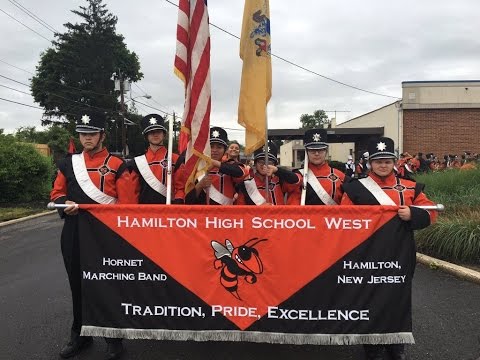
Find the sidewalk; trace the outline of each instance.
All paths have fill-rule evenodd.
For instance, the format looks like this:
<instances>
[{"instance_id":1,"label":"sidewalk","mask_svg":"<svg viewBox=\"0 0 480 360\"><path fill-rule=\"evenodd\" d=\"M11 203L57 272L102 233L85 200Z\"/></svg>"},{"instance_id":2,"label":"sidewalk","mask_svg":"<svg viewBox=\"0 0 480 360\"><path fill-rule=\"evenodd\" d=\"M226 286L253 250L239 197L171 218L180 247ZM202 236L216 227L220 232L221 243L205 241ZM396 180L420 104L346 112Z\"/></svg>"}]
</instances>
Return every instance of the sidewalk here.
<instances>
[{"instance_id":1,"label":"sidewalk","mask_svg":"<svg viewBox=\"0 0 480 360\"><path fill-rule=\"evenodd\" d=\"M428 256L417 252L416 256L417 262L422 264L428 267L433 270L439 269L440 270L450 274L459 278L465 280L478 284L480 284L480 272L445 261ZM0 228L6 226L24 221L35 218L53 214L58 212L54 210L17 219L9 220L11 221L0 222Z\"/></svg>"}]
</instances>

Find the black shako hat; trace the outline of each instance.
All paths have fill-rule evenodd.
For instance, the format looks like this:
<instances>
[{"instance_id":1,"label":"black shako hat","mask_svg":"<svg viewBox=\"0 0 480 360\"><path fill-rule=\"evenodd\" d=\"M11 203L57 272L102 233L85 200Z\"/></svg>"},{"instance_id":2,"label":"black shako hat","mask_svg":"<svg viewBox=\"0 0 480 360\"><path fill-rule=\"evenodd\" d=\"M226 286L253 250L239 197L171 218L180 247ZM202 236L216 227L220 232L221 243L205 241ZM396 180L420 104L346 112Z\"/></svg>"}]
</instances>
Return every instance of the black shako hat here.
<instances>
[{"instance_id":1,"label":"black shako hat","mask_svg":"<svg viewBox=\"0 0 480 360\"><path fill-rule=\"evenodd\" d=\"M76 120L76 126L75 131L79 133L95 133L100 132L105 130L106 117L103 113L87 111L88 112L83 112L77 115Z\"/></svg>"},{"instance_id":2,"label":"black shako hat","mask_svg":"<svg viewBox=\"0 0 480 360\"><path fill-rule=\"evenodd\" d=\"M142 130L143 128L142 134L145 135L149 132L155 130L161 130L167 133L164 122L165 122L164 118L161 116L157 114L150 114L142 118L141 122Z\"/></svg>"},{"instance_id":3,"label":"black shako hat","mask_svg":"<svg viewBox=\"0 0 480 360\"><path fill-rule=\"evenodd\" d=\"M278 162L277 156L278 150L275 144L269 141L268 146L268 161L274 162L275 166ZM254 161L260 160L260 159L264 160L265 158L265 152L264 147L261 147L254 152Z\"/></svg>"},{"instance_id":4,"label":"black shako hat","mask_svg":"<svg viewBox=\"0 0 480 360\"><path fill-rule=\"evenodd\" d=\"M377 138L373 138L369 140L368 145L368 151L369 155L368 160L383 159L396 159L397 157L395 153L394 145L394 141L390 138L386 137L379 137Z\"/></svg>"},{"instance_id":5,"label":"black shako hat","mask_svg":"<svg viewBox=\"0 0 480 360\"><path fill-rule=\"evenodd\" d=\"M307 150L310 149L326 149L328 148L327 137L327 131L324 129L310 129L305 132L303 142L304 140L304 146Z\"/></svg>"},{"instance_id":6,"label":"black shako hat","mask_svg":"<svg viewBox=\"0 0 480 360\"><path fill-rule=\"evenodd\" d=\"M212 127L210 130L210 143L217 143L223 145L226 149L228 146L229 141L228 138L227 133L223 128L219 127Z\"/></svg>"}]
</instances>

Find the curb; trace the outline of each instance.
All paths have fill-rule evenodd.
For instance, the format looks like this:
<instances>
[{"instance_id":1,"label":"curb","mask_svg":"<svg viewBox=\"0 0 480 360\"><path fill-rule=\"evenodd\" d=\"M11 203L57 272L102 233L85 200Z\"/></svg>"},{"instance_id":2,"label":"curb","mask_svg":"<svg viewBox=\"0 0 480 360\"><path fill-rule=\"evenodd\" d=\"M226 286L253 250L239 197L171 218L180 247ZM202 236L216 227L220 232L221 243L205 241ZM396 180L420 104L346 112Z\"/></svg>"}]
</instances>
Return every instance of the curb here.
<instances>
[{"instance_id":1,"label":"curb","mask_svg":"<svg viewBox=\"0 0 480 360\"><path fill-rule=\"evenodd\" d=\"M20 218L2 222L0 222L0 227L1 227L14 224L27 220L52 214L57 212L57 210L51 210L53 211L48 211L37 214L32 215Z\"/></svg>"},{"instance_id":2,"label":"curb","mask_svg":"<svg viewBox=\"0 0 480 360\"><path fill-rule=\"evenodd\" d=\"M419 253L417 253L416 256L417 262L427 266L432 269L439 269L445 272L455 276L461 279L469 281L480 285L480 272L451 263L438 259Z\"/></svg>"}]
</instances>

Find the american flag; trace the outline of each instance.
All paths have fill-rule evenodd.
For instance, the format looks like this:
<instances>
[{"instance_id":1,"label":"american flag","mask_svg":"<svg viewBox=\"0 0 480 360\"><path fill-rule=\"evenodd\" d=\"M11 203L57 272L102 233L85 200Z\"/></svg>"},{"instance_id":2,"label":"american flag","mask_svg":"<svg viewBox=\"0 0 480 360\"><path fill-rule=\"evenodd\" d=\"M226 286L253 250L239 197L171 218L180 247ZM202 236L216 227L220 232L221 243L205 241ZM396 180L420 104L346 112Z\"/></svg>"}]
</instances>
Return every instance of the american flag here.
<instances>
[{"instance_id":1,"label":"american flag","mask_svg":"<svg viewBox=\"0 0 480 360\"><path fill-rule=\"evenodd\" d=\"M211 100L210 65L210 47L209 20L206 0L179 0L179 6L177 30L177 42L174 66L174 73L185 83L185 102L179 146L179 152L186 150L185 163L185 170L187 178L185 189L187 193L192 189L196 178L206 171L206 166L210 152L209 136Z\"/></svg>"}]
</instances>

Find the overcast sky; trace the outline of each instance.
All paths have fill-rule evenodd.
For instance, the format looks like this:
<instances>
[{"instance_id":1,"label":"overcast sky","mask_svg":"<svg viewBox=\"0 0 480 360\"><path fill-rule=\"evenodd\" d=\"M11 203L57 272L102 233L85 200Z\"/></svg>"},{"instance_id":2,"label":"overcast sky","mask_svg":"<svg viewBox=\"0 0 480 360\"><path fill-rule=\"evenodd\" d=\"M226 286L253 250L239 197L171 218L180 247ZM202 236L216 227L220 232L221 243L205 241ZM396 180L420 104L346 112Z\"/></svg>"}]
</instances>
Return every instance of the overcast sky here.
<instances>
[{"instance_id":1,"label":"overcast sky","mask_svg":"<svg viewBox=\"0 0 480 360\"><path fill-rule=\"evenodd\" d=\"M479 65L480 45L478 18L480 7L478 0L405 0L396 2L381 0L304 0L300 1L272 0L270 4L271 17L272 53L319 74L353 86L392 97L374 95L344 86L301 69L276 58L272 62L273 89L268 109L270 128L298 128L300 115L322 109L329 111L350 111L337 113L337 122L340 123L395 101L395 97L401 97L401 81L466 80L479 79ZM182 82L172 73L176 38L177 8L164 0L104 0L109 10L118 17L117 32L124 35L127 47L138 54L144 79L131 89L134 97L148 93L153 99L137 99L168 112L183 113L184 92ZM238 98L242 63L238 56L239 40L211 26L211 63L212 103L211 124L230 128L229 137L243 142L244 134L237 122ZM8 63L34 73L41 52L48 48L49 42L0 11L0 74L28 84L32 75L4 63ZM77 22L80 18L69 11L87 3L83 0L15 0L60 32L64 32L63 23ZM210 23L240 36L244 0L209 0ZM9 133L22 126L40 126L42 111L0 100L0 127ZM0 8L49 39L53 39L53 34L22 12L8 0L1 0ZM0 97L34 106L31 96L0 87ZM0 77L0 84L28 92L29 88ZM157 111L138 105L139 111L144 115Z\"/></svg>"}]
</instances>

